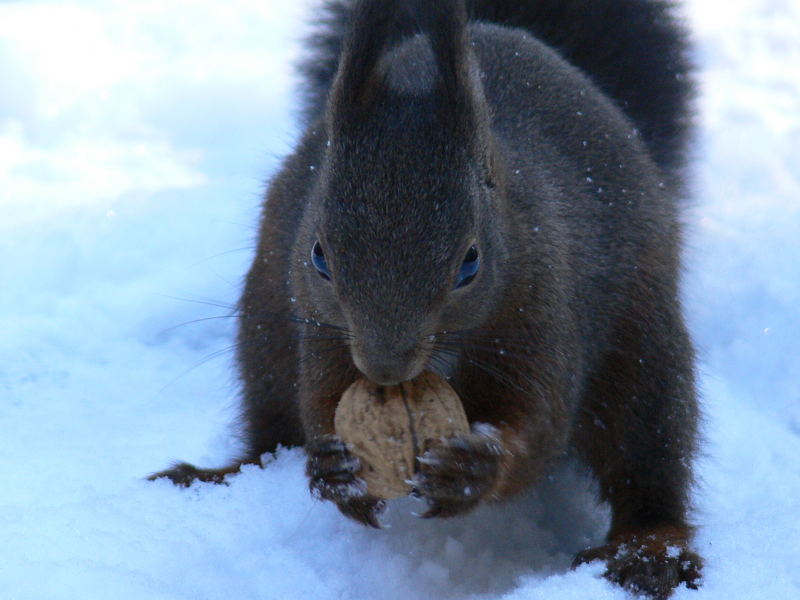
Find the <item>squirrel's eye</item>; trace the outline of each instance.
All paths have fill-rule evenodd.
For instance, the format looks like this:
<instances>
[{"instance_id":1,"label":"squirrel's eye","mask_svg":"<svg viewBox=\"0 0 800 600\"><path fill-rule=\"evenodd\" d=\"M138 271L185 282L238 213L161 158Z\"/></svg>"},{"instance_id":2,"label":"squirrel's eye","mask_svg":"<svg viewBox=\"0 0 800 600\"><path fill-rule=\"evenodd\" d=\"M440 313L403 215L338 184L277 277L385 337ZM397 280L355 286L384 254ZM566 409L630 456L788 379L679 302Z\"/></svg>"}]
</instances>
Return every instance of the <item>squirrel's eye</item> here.
<instances>
[{"instance_id":1,"label":"squirrel's eye","mask_svg":"<svg viewBox=\"0 0 800 600\"><path fill-rule=\"evenodd\" d=\"M311 261L320 276L327 280L331 279L330 271L321 245L318 239L316 240L312 248L311 255Z\"/></svg>"},{"instance_id":2,"label":"squirrel's eye","mask_svg":"<svg viewBox=\"0 0 800 600\"><path fill-rule=\"evenodd\" d=\"M477 248L473 245L467 251L459 271L455 286L456 289L468 285L474 278L478 271L480 263L480 258Z\"/></svg>"}]
</instances>

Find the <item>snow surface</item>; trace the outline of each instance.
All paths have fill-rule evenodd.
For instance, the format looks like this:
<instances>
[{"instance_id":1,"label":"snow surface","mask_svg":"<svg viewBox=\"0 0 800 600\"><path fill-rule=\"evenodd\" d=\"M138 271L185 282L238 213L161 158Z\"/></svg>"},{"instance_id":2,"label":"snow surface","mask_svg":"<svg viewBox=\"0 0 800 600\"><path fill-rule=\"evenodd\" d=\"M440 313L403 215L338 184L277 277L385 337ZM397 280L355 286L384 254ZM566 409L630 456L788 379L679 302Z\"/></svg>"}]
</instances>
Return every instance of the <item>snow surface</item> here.
<instances>
[{"instance_id":1,"label":"snow surface","mask_svg":"<svg viewBox=\"0 0 800 600\"><path fill-rule=\"evenodd\" d=\"M568 571L572 552L600 538L608 516L591 501L591 484L565 467L537 492L454 521L421 521L410 514L420 506L410 499L392 503L385 531L371 531L344 520L332 506L309 498L301 451L284 451L263 470L248 468L227 487L201 484L187 490L141 478L175 459L220 466L237 451L232 429L237 388L230 355L234 323L228 318L251 254L262 184L295 138L291 68L308 3L244 0L222 2L73 0L0 2L0 482L0 597L14 599L397 598L621 599L629 596L601 579L599 564ZM706 440L696 496L697 548L708 559L702 591L678 590L675 598L800 599L800 136L800 5L794 0L690 0L686 11L696 35L703 87L695 207L691 213L685 294L701 358Z\"/></svg>"}]
</instances>

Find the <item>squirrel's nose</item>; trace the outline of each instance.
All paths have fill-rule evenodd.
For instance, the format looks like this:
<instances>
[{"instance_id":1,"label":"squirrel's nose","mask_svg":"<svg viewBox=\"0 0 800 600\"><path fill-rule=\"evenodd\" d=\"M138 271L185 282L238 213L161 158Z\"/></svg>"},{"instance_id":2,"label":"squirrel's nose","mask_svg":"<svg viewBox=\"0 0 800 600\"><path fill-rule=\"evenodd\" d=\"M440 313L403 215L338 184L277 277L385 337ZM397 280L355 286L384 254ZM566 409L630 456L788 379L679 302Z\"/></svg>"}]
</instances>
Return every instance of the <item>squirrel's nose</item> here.
<instances>
[{"instance_id":1,"label":"squirrel's nose","mask_svg":"<svg viewBox=\"0 0 800 600\"><path fill-rule=\"evenodd\" d=\"M355 366L370 380L380 385L394 385L415 378L422 369L424 362L419 356L419 352L416 346L405 349L390 348L382 344L378 345L372 344L359 344L352 347L352 355Z\"/></svg>"}]
</instances>

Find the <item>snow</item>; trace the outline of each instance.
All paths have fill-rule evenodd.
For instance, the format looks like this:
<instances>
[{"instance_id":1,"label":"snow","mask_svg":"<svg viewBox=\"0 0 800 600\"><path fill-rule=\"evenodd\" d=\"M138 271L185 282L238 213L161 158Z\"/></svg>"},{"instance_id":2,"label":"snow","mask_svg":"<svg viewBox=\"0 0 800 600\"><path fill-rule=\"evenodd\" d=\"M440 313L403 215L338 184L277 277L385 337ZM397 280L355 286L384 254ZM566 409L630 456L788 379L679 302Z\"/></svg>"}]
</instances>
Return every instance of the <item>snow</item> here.
<instances>
[{"instance_id":1,"label":"snow","mask_svg":"<svg viewBox=\"0 0 800 600\"><path fill-rule=\"evenodd\" d=\"M536 492L454 521L419 520L411 514L422 506L410 499L390 503L384 532L361 528L308 494L300 450L284 450L263 470L248 467L227 486L200 484L186 490L142 478L178 458L213 467L237 452L233 430L237 382L230 358L234 324L229 315L251 256L260 192L295 137L291 65L309 6L271 0L101 2L28 0L0 3L0 399L0 588L8 599L390 598L621 599L630 596L601 579L599 564L568 571L573 551L602 538L608 515L593 504L591 484L566 465ZM685 289L689 320L700 350L706 444L698 465L697 548L708 559L702 591L678 590L674 598L765 599L800 598L800 154L800 5L791 0L765 2L690 0L686 12L697 39L702 76L695 205L690 212Z\"/></svg>"}]
</instances>

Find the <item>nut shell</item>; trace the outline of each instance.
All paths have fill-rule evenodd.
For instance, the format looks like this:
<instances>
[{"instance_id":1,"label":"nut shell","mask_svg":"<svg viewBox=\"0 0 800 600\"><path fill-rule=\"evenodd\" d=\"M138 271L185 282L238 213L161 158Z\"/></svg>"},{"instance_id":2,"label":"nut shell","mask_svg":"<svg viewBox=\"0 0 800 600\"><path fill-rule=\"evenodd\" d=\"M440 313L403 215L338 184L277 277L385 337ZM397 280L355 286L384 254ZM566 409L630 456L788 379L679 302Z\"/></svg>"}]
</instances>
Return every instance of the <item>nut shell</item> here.
<instances>
[{"instance_id":1,"label":"nut shell","mask_svg":"<svg viewBox=\"0 0 800 600\"><path fill-rule=\"evenodd\" d=\"M469 432L469 425L460 398L445 380L430 372L424 372L415 379L393 386L381 386L363 378L356 381L342 395L335 414L335 431L345 442L350 452L359 457L362 466L359 475L365 480L369 494L389 500L408 494L412 487L407 483L416 471L416 459L424 450L429 441Z\"/></svg>"}]
</instances>

